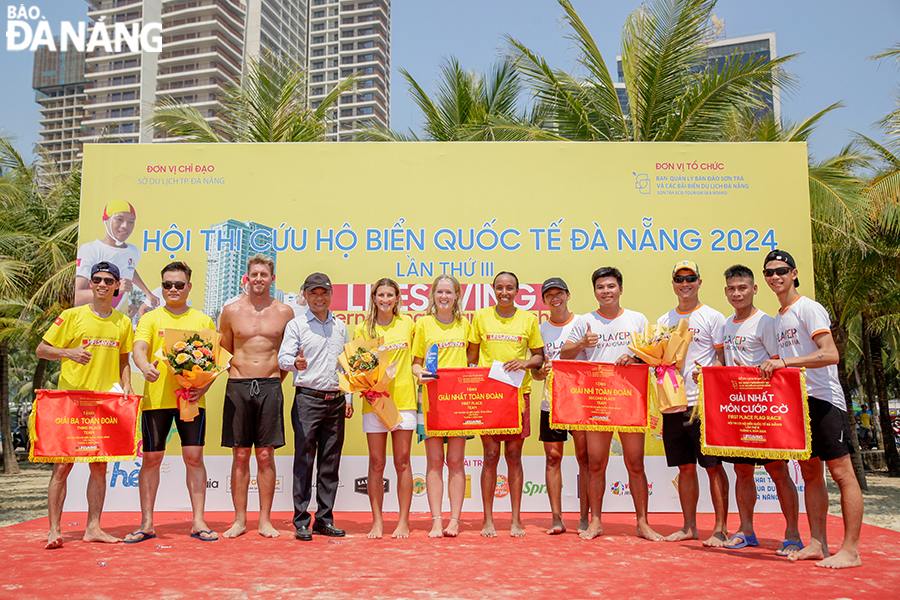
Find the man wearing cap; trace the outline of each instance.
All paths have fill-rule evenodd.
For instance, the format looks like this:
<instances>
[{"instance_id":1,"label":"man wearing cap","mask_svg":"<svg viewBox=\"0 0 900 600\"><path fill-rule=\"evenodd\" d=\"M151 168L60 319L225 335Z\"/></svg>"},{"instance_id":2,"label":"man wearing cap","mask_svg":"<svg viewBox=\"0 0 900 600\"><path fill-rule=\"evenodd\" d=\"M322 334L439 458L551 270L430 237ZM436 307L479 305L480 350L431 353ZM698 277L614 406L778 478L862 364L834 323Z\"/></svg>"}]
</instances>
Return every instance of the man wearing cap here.
<instances>
[{"instance_id":1,"label":"man wearing cap","mask_svg":"<svg viewBox=\"0 0 900 600\"><path fill-rule=\"evenodd\" d=\"M144 292L153 307L158 306L159 300L149 289L138 274L136 268L142 254L136 246L126 243L135 226L135 210L131 204L123 200L113 200L105 206L102 218L106 233L104 237L84 244L78 249L76 263L75 306L84 305L91 301L91 293L88 279L91 266L103 260L116 265L121 275L120 288L121 296L113 299L113 307L127 314L128 307L127 302L119 306L123 297L127 296L135 284Z\"/></svg>"},{"instance_id":2,"label":"man wearing cap","mask_svg":"<svg viewBox=\"0 0 900 600\"><path fill-rule=\"evenodd\" d=\"M115 264L100 262L89 268L89 282L92 298L91 303L63 311L49 328L36 350L37 358L62 361L58 389L109 392L117 382L126 394L133 394L128 356L132 349L133 333L130 321L122 314L113 310L112 303L119 290L120 274ZM106 462L91 462L87 490L88 514L83 541L115 543L122 540L100 530L100 518L106 491ZM74 463L54 463L48 494L48 509L50 526L46 549L62 547L61 518L66 492L66 481Z\"/></svg>"},{"instance_id":3,"label":"man wearing cap","mask_svg":"<svg viewBox=\"0 0 900 600\"><path fill-rule=\"evenodd\" d=\"M648 321L644 314L620 307L620 298L623 293L623 276L616 267L603 267L594 271L591 278L598 309L583 316L570 333L568 341L562 350L561 357L626 366L638 361L628 349L632 332L642 332ZM644 467L645 434L641 432L620 432L619 436L637 521L637 536L652 541L663 541L663 536L653 530L648 521L649 488ZM602 535L602 502L606 487L606 473L613 433L608 431L586 431L589 471L589 493L592 517L590 525L580 536L586 540Z\"/></svg>"},{"instance_id":4,"label":"man wearing cap","mask_svg":"<svg viewBox=\"0 0 900 600\"><path fill-rule=\"evenodd\" d=\"M218 540L218 535L209 528L205 521L205 504L207 477L203 456L206 428L205 393L211 385L183 390L170 370L165 367L160 368L156 354L164 347L166 329L192 331L216 328L210 316L188 306L188 298L192 288L190 267L184 261L173 261L161 269L161 284L166 305L145 314L139 322L136 331L133 357L135 365L140 369L146 381L142 406L143 455L139 477L139 488L142 519L139 528L126 536L125 543L130 544L143 542L155 538L154 513L160 478L160 468L164 458L169 433L174 423L178 433L186 474L186 480L193 516L190 537L204 542ZM180 392L188 402L197 404L200 414L188 422L181 418L176 392Z\"/></svg>"},{"instance_id":5,"label":"man wearing cap","mask_svg":"<svg viewBox=\"0 0 900 600\"><path fill-rule=\"evenodd\" d=\"M666 537L667 542L699 538L696 520L697 505L699 498L699 483L696 469L697 463L706 470L709 480L711 498L715 514L715 523L712 536L702 543L706 546L722 547L727 540L727 522L728 480L719 458L701 453L699 420L691 418L693 407L699 403L699 390L695 375L702 366L724 366L724 333L725 317L719 312L699 301L699 292L702 282L697 264L693 261L686 260L677 262L672 271L672 284L679 305L659 317L658 324L674 328L682 319L687 320L692 336L681 371L688 403L686 411L663 414L663 441L668 467L679 467L678 491L684 519L684 527Z\"/></svg>"},{"instance_id":6,"label":"man wearing cap","mask_svg":"<svg viewBox=\"0 0 900 600\"><path fill-rule=\"evenodd\" d=\"M532 372L535 380L545 380L550 373L552 360L560 357L560 352L574 326L581 321L579 317L568 310L569 290L564 280L553 276L542 284L542 299L550 311L550 319L540 324L540 331L544 344L544 362L541 368ZM570 433L564 429L551 429L550 424L549 388L545 385L541 404L540 431L539 440L543 442L545 453L545 479L552 515L552 522L548 534L560 534L567 530L562 518L561 494L562 484L561 462L564 452L564 444ZM587 450L584 431L572 431L576 459L579 466L580 517L578 531L587 530L589 520L588 471Z\"/></svg>"},{"instance_id":7,"label":"man wearing cap","mask_svg":"<svg viewBox=\"0 0 900 600\"><path fill-rule=\"evenodd\" d=\"M280 535L270 520L276 484L274 452L285 444L283 409L282 376L277 357L287 324L295 317L291 308L271 296L270 289L275 280L274 261L268 256L257 254L248 260L246 292L238 301L225 306L220 317L221 346L232 354L224 402L222 445L233 449L231 489L235 510L235 522L223 535L227 538L237 537L245 532L247 521L248 488L250 481L250 458L255 448L260 510L258 530L263 537L274 538Z\"/></svg>"},{"instance_id":8,"label":"man wearing cap","mask_svg":"<svg viewBox=\"0 0 900 600\"><path fill-rule=\"evenodd\" d=\"M346 419L353 415L352 395L342 393L339 388L337 359L349 339L345 324L329 310L332 299L332 284L326 274L314 273L307 277L302 287L309 309L308 313L300 315L288 323L278 356L278 362L281 370L294 372L295 397L291 413L295 442L295 451L293 467L293 489L295 538L308 542L314 533L332 537L342 537L346 533L333 524L333 510L339 479L339 469ZM307 510L311 497L312 469L315 460L317 467L316 508L315 521L310 529L311 517Z\"/></svg>"},{"instance_id":9,"label":"man wearing cap","mask_svg":"<svg viewBox=\"0 0 900 600\"><path fill-rule=\"evenodd\" d=\"M775 331L780 357L767 360L760 367L760 374L767 379L780 368L805 368L813 453L808 461L799 461L805 484L805 499L811 539L805 548L788 556L792 560L817 559L817 566L840 569L861 565L858 548L863 512L863 499L850 457L852 451L846 401L838 378L837 365L840 358L830 328L830 317L823 306L798 292L799 281L795 259L787 252L776 248L765 257L763 271L767 284L776 295L781 307L775 319ZM844 536L840 551L830 556L826 534L828 498L823 469L826 464L840 491Z\"/></svg>"}]
</instances>

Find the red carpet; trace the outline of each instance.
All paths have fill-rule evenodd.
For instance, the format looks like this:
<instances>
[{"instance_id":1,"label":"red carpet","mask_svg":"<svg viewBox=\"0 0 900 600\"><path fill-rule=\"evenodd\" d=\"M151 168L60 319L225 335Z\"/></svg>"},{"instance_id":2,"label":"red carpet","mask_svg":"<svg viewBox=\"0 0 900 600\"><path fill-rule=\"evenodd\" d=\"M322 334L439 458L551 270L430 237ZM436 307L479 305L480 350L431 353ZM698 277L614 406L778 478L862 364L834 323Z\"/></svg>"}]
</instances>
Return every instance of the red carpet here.
<instances>
[{"instance_id":1,"label":"red carpet","mask_svg":"<svg viewBox=\"0 0 900 600\"><path fill-rule=\"evenodd\" d=\"M46 518L0 529L0 562L3 566L0 599L60 598L71 599L167 598L203 599L286 598L361 599L400 598L616 598L716 600L743 598L842 598L876 600L898 598L900 533L864 524L861 547L862 567L837 572L816 567L812 562L792 563L774 555L784 527L780 515L756 515L756 528L761 547L733 551L704 549L699 542L653 543L634 538L633 514L605 515L605 536L587 543L571 532L555 537L544 534L548 515L526 514L527 537L510 539L508 514L498 519L500 538L480 539L480 514L464 514L462 535L456 539L427 539L430 522L426 515L414 515L412 536L405 540L366 540L371 518L363 513L338 513L335 523L348 530L348 537L334 541L317 535L312 542L294 541L288 513L278 513L276 523L284 535L275 541L262 538L254 531L237 539L203 543L188 537L190 521L184 513L157 513L157 539L130 545L86 544L80 541L86 516L82 512L63 515L64 548L45 551ZM103 528L120 537L138 527L138 513L111 513L103 515ZM650 521L660 533L668 534L680 526L681 515L653 514ZM231 522L231 513L208 513L208 523L220 534ZM829 516L829 540L835 551L842 535L841 520ZM713 515L700 515L701 536L709 534ZM386 531L392 532L396 515L387 514ZM801 514L801 533L808 540L805 519ZM566 515L567 524L574 529L576 515ZM737 515L730 516L731 527L737 527Z\"/></svg>"}]
</instances>

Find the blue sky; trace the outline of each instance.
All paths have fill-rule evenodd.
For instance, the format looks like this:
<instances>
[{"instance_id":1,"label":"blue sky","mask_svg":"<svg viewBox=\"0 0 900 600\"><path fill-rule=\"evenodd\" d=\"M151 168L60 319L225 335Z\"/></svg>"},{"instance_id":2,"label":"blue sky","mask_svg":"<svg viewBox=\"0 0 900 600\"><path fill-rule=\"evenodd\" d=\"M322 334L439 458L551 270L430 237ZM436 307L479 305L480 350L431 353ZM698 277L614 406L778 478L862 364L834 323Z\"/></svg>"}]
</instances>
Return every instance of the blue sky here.
<instances>
[{"instance_id":1,"label":"blue sky","mask_svg":"<svg viewBox=\"0 0 900 600\"><path fill-rule=\"evenodd\" d=\"M782 99L782 117L795 122L839 100L846 106L826 116L811 140L811 154L821 157L836 153L851 138L851 130L882 139L872 124L895 107L892 96L900 81L900 74L887 62L867 61L868 57L900 42L900 3L895 0L752 0L720 0L714 12L725 21L728 38L775 31L778 55L803 53L786 66L799 80L799 88ZM433 90L441 59L454 55L463 67L485 70L504 52L506 33L543 55L551 66L573 71L576 55L561 19L563 12L555 0L393 0L392 7L392 127L399 130L418 129L419 117L397 68L406 68L426 89ZM0 79L5 85L0 101L0 129L17 137L16 147L27 154L38 137L38 113L31 85L33 54L27 51L8 52L4 43L0 52ZM574 0L574 5L591 32L612 71L620 42L621 29L627 15L640 4L635 0L618 1ZM32 0L24 5L38 7L56 31L61 20L86 21L87 4L78 0Z\"/></svg>"}]
</instances>

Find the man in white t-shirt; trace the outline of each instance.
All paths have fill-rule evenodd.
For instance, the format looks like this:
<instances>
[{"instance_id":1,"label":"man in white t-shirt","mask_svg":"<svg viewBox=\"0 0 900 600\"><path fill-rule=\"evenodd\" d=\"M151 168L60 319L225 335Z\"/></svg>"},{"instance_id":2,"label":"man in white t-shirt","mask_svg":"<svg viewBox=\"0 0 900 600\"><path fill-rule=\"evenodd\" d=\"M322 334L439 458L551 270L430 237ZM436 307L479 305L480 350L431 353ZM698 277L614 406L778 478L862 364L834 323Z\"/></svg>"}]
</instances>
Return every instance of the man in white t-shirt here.
<instances>
[{"instance_id":1,"label":"man in white t-shirt","mask_svg":"<svg viewBox=\"0 0 900 600\"><path fill-rule=\"evenodd\" d=\"M127 298L134 285L143 291L154 308L159 305L159 298L153 294L143 281L137 271L137 266L142 254L137 247L125 242L134 230L136 216L134 208L129 202L122 200L114 200L105 205L102 218L106 234L103 238L85 243L78 249L76 263L75 294L74 306L78 306L90 303L92 299L92 293L90 287L90 270L93 265L103 261L116 265L121 275L121 294L113 301L113 308L127 315L129 310Z\"/></svg>"},{"instance_id":2,"label":"man in white t-shirt","mask_svg":"<svg viewBox=\"0 0 900 600\"><path fill-rule=\"evenodd\" d=\"M706 470L709 480L711 498L715 514L715 523L712 535L702 544L712 547L722 547L727 540L727 514L728 480L719 458L703 454L701 450L699 419L691 419L693 407L698 404L699 389L694 374L700 366L724 366L724 315L699 301L699 290L702 284L697 263L686 260L677 262L672 271L672 284L679 305L657 319L659 324L674 327L683 319L687 321L693 335L681 371L687 398L687 411L663 414L663 441L668 467L679 467L678 492L684 518L684 527L666 537L667 542L699 538L696 520L696 513L699 496L699 484L696 467L698 463Z\"/></svg>"},{"instance_id":3,"label":"man in white t-shirt","mask_svg":"<svg viewBox=\"0 0 900 600\"><path fill-rule=\"evenodd\" d=\"M858 548L863 512L863 499L850 457L852 451L846 402L839 380L836 366L840 359L830 328L830 317L822 305L800 294L796 289L799 285L796 263L789 253L777 248L764 258L764 275L767 283L777 297L781 306L775 322L776 339L779 347L779 358L766 360L760 367L762 377L771 377L775 370L787 367L805 367L812 443L811 459L799 462L805 485L805 499L811 539L807 547L789 556L791 560L818 559L817 566L832 568L847 568L861 565ZM828 497L824 475L824 464L839 487L844 530L844 537L840 550L830 556L826 535Z\"/></svg>"},{"instance_id":4,"label":"man in white t-shirt","mask_svg":"<svg viewBox=\"0 0 900 600\"><path fill-rule=\"evenodd\" d=\"M603 267L594 271L591 278L598 309L581 317L581 321L574 326L561 357L620 365L627 365L639 362L628 349L632 332L643 331L648 319L641 313L622 308L620 304L623 280L621 272L616 267ZM664 537L652 529L648 521L648 484L644 468L645 433L640 432L619 432L622 449L637 520L637 536L653 541L662 541ZM592 518L588 529L580 536L584 539L592 539L602 534L602 502L606 486L606 472L613 435L612 431L586 431L589 469L589 488Z\"/></svg>"},{"instance_id":5,"label":"man in white t-shirt","mask_svg":"<svg viewBox=\"0 0 900 600\"><path fill-rule=\"evenodd\" d=\"M735 312L727 318L724 329L724 350L726 366L758 366L770 358L779 356L775 336L775 320L754 306L754 297L758 291L752 270L742 265L734 265L725 271L725 295ZM741 457L723 457L724 462L733 463L736 476L735 496L740 518L740 526L725 545L726 548L735 549L759 545L753 526L754 509L757 498L757 490L754 475L757 464L763 466L773 481L786 523L784 539L776 554L786 556L803 549L798 528L799 512L799 500L797 491L788 469L786 461L757 459Z\"/></svg>"},{"instance_id":6,"label":"man in white t-shirt","mask_svg":"<svg viewBox=\"0 0 900 600\"><path fill-rule=\"evenodd\" d=\"M542 299L550 311L550 319L540 324L540 331L544 344L544 363L541 369L533 371L534 380L545 380L551 369L552 360L559 358L561 349L569 337L571 331L580 318L569 311L567 304L570 296L567 285L561 278L555 277L545 281L542 286ZM547 534L561 534L567 530L562 518L561 499L562 480L561 463L564 452L564 445L570 431L550 428L550 406L547 386L545 384L541 406L539 440L543 442L545 453L545 479L552 515L552 524ZM578 480L580 507L579 532L586 531L589 522L588 471L587 449L584 431L572 431L576 459L579 466L579 476Z\"/></svg>"}]
</instances>

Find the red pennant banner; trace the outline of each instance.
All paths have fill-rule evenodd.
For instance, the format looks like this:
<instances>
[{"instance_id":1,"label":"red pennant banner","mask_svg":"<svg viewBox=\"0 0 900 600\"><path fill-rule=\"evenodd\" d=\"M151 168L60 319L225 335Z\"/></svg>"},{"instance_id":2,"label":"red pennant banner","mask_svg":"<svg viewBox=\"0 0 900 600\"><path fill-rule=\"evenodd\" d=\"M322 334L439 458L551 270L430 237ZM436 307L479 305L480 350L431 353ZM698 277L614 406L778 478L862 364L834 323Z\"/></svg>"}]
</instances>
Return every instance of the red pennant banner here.
<instances>
[{"instance_id":1,"label":"red pennant banner","mask_svg":"<svg viewBox=\"0 0 900 600\"><path fill-rule=\"evenodd\" d=\"M33 462L109 462L133 459L136 455L136 443L140 439L139 420L141 397L135 395L127 396L115 393L72 390L38 390L28 427L32 443L29 459Z\"/></svg>"},{"instance_id":2,"label":"red pennant banner","mask_svg":"<svg viewBox=\"0 0 900 600\"><path fill-rule=\"evenodd\" d=\"M510 385L488 378L489 368L449 368L438 370L438 379L428 383L425 408L425 430L429 436L455 436L479 434L484 435L516 434L522 431L522 412L525 400L520 401L520 390Z\"/></svg>"},{"instance_id":3,"label":"red pennant banner","mask_svg":"<svg viewBox=\"0 0 900 600\"><path fill-rule=\"evenodd\" d=\"M703 367L700 379L700 395L702 411L701 432L702 452L713 455L769 459L808 459L811 453L811 442L805 376L803 369L787 368L776 370L771 380L761 378L757 367Z\"/></svg>"},{"instance_id":4,"label":"red pennant banner","mask_svg":"<svg viewBox=\"0 0 900 600\"><path fill-rule=\"evenodd\" d=\"M551 395L550 424L556 429L579 430L644 432L649 431L647 394L648 388L648 367L644 365L620 366L609 364L583 361L553 360L550 378L545 385L550 385Z\"/></svg>"}]
</instances>

